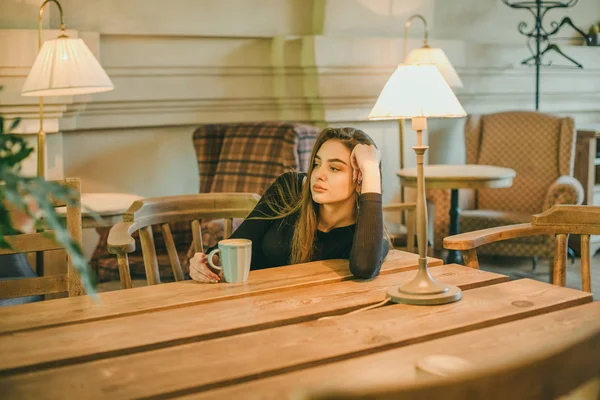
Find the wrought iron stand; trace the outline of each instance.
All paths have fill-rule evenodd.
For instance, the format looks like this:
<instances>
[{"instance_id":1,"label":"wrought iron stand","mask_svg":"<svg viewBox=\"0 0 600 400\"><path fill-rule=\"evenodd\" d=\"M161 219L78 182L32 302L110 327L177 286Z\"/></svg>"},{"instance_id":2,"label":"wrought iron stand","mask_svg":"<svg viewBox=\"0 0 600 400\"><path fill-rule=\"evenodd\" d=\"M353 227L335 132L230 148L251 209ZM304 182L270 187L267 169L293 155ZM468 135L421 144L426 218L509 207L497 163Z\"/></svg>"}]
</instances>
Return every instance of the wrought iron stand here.
<instances>
[{"instance_id":1,"label":"wrought iron stand","mask_svg":"<svg viewBox=\"0 0 600 400\"><path fill-rule=\"evenodd\" d=\"M535 25L532 29L528 30L528 24L523 21L519 23L518 28L519 32L528 38L527 45L531 52L532 56L522 61L521 64L526 65L535 65L535 109L539 111L540 79L540 66L551 66L553 63L542 64L542 56L549 52L556 52L571 62L571 66L562 66L560 67L583 68L582 65L562 52L556 44L550 42L549 38L557 33L565 25L569 25L578 33L582 36L588 45L591 41L591 37L575 26L569 17L565 17L560 22L552 21L549 23L550 29L546 30L543 24L544 17L549 10L560 8L569 8L575 6L579 0L556 1L548 0L530 0L528 1L502 0L503 3L512 8L528 10L533 16L535 21Z\"/></svg>"}]
</instances>

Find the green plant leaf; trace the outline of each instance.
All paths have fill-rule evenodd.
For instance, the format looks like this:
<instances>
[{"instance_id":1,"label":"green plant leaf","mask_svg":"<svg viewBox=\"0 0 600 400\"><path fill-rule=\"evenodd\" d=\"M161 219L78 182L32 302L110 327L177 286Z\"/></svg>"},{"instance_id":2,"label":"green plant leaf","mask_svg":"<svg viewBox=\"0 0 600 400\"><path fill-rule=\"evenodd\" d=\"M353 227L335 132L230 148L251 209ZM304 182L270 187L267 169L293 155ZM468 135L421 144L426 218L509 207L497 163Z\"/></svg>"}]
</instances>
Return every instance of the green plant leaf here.
<instances>
[{"instance_id":1,"label":"green plant leaf","mask_svg":"<svg viewBox=\"0 0 600 400\"><path fill-rule=\"evenodd\" d=\"M30 147L23 137L19 135L3 134L0 137L0 166L19 169L20 167L20 163L28 157L33 152L33 148Z\"/></svg>"},{"instance_id":2,"label":"green plant leaf","mask_svg":"<svg viewBox=\"0 0 600 400\"><path fill-rule=\"evenodd\" d=\"M21 118L19 117L14 119L8 131L9 132L10 132L16 128L20 123L21 122Z\"/></svg>"}]
</instances>

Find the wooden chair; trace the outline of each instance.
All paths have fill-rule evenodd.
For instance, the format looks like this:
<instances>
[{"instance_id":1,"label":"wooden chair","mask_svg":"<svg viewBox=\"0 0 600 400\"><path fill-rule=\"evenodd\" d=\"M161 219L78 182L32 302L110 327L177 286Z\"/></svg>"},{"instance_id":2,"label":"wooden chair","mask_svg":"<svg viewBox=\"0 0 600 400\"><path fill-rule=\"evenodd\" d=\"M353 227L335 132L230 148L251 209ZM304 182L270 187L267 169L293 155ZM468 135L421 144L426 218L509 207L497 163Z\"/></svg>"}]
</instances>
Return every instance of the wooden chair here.
<instances>
[{"instance_id":1,"label":"wooden chair","mask_svg":"<svg viewBox=\"0 0 600 400\"><path fill-rule=\"evenodd\" d=\"M479 269L476 248L483 245L500 241L521 237L544 235L555 235L553 278L552 283L564 287L566 283L566 264L568 235L573 234L581 235L581 260L582 290L591 292L590 259L590 235L600 235L600 206L556 205L541 214L533 215L531 223L519 224L485 229L447 237L444 240L444 247L448 249L461 250L466 265L473 268Z\"/></svg>"},{"instance_id":2,"label":"wooden chair","mask_svg":"<svg viewBox=\"0 0 600 400\"><path fill-rule=\"evenodd\" d=\"M157 197L135 201L123 215L123 221L112 227L108 237L108 251L117 256L121 285L123 289L132 287L129 267L128 254L135 251L135 240L132 234L138 230L140 238L144 263L148 285L160 284L159 268L152 229L152 225L159 225L164 239L169 259L176 281L184 280L184 276L169 224L184 221L191 221L194 252L204 252L202 240L201 219L225 219L225 239L231 235L233 218L244 218L250 213L260 199L259 195L251 193L207 193L190 195Z\"/></svg>"},{"instance_id":3,"label":"wooden chair","mask_svg":"<svg viewBox=\"0 0 600 400\"><path fill-rule=\"evenodd\" d=\"M445 376L429 371L414 383L391 385L363 391L353 390L326 391L311 393L304 397L297 397L323 400L346 399L350 400L365 399L423 400L438 399L450 400L475 399L495 400L514 399L541 400L552 399L598 399L600 384L600 326L596 323L577 335L567 336L555 342L540 346L515 360L508 362L495 358L455 373L450 373ZM355 371L360 374L366 371Z\"/></svg>"},{"instance_id":4,"label":"wooden chair","mask_svg":"<svg viewBox=\"0 0 600 400\"><path fill-rule=\"evenodd\" d=\"M84 294L81 281L72 264L71 258L67 256L67 273L40 277L5 280L0 281L0 299L7 299L27 296L53 294L67 292L69 296L78 296ZM48 230L42 233L20 234L5 237L13 249L0 249L0 254L15 254L63 249L65 248L46 235L53 232ZM80 205L75 206L67 205L62 202L54 201L53 206L58 208L66 206L66 217L67 229L70 235L76 242L81 243L82 237L82 225ZM80 183L79 178L69 178L61 183L77 191L77 199L79 203Z\"/></svg>"},{"instance_id":5,"label":"wooden chair","mask_svg":"<svg viewBox=\"0 0 600 400\"><path fill-rule=\"evenodd\" d=\"M276 121L269 122L257 122L201 125L193 132L193 144L196 154L199 176L199 193L255 193L262 195L279 175L291 171L307 172L312 148L321 128L304 124ZM112 281L121 278L115 257L107 252L108 228L99 228L100 239L90 262L97 275L98 282ZM173 238L183 257L192 247L187 223L180 224L174 223L171 228ZM204 220L202 224L203 241L208 246L214 246L222 237L224 227L221 220L213 222ZM132 278L141 278L145 276L142 257L139 253L129 255ZM162 278L171 279L169 260L159 256L159 268ZM164 247L162 237L155 231L157 248ZM234 227L242 221L235 219Z\"/></svg>"},{"instance_id":6,"label":"wooden chair","mask_svg":"<svg viewBox=\"0 0 600 400\"><path fill-rule=\"evenodd\" d=\"M382 206L383 212L396 212L404 215L405 225L402 226L405 228L405 234L398 234L390 233L390 237L395 249L404 250L410 252L415 253L415 243L416 221L416 203L412 202L408 202L406 203L392 203ZM428 248L432 251L431 246Z\"/></svg>"}]
</instances>

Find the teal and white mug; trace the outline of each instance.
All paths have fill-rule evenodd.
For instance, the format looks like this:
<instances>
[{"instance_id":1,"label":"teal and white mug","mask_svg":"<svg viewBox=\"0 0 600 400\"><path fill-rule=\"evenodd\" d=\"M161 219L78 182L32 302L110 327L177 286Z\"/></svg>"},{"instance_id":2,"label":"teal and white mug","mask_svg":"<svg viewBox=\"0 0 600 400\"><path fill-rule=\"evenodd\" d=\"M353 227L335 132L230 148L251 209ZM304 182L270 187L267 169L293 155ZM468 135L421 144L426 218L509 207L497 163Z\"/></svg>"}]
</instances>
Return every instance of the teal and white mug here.
<instances>
[{"instance_id":1,"label":"teal and white mug","mask_svg":"<svg viewBox=\"0 0 600 400\"><path fill-rule=\"evenodd\" d=\"M244 282L248 279L248 275L250 270L252 251L252 244L251 240L245 239L227 239L219 241L218 248L209 253L208 258L209 265L216 270L222 270L224 279L228 283L239 283ZM220 253L221 266L218 266L213 263L213 257L216 253Z\"/></svg>"}]
</instances>

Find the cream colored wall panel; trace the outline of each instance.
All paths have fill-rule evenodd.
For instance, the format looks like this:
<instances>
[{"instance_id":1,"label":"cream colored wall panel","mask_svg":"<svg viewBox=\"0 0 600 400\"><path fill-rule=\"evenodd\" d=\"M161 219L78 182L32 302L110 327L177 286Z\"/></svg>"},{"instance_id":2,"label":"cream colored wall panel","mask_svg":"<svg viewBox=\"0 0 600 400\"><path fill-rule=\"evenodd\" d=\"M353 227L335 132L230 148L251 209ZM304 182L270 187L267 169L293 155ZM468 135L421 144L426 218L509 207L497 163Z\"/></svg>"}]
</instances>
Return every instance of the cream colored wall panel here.
<instances>
[{"instance_id":1,"label":"cream colored wall panel","mask_svg":"<svg viewBox=\"0 0 600 400\"><path fill-rule=\"evenodd\" d=\"M205 36L249 36L266 37L285 34L306 34L311 32L312 1L308 0L170 0L166 2L161 0L61 0L71 28L96 31L106 34L141 34Z\"/></svg>"},{"instance_id":2,"label":"cream colored wall panel","mask_svg":"<svg viewBox=\"0 0 600 400\"><path fill-rule=\"evenodd\" d=\"M46 135L46 179L55 180L63 179L66 175L64 175L63 139L63 135L59 133L51 133ZM25 138L27 142L34 150L31 156L26 159L22 164L21 174L28 176L35 176L37 173L37 139L36 135L26 135Z\"/></svg>"},{"instance_id":3,"label":"cream colored wall panel","mask_svg":"<svg viewBox=\"0 0 600 400\"><path fill-rule=\"evenodd\" d=\"M324 11L324 28L323 33L335 36L402 36L404 28L404 21L412 14L422 14L429 20L433 20L434 10L434 0L326 0Z\"/></svg>"},{"instance_id":4,"label":"cream colored wall panel","mask_svg":"<svg viewBox=\"0 0 600 400\"><path fill-rule=\"evenodd\" d=\"M195 74L178 75L172 74L167 74L140 76L125 74L112 74L110 69L107 69L115 86L115 91L93 95L93 102L124 101L156 100L176 99L180 100L209 98L216 99L224 98L237 99L272 97L273 93L272 80L271 76L227 76Z\"/></svg>"},{"instance_id":5,"label":"cream colored wall panel","mask_svg":"<svg viewBox=\"0 0 600 400\"><path fill-rule=\"evenodd\" d=\"M346 36L342 37L314 36L315 60L319 67L327 67L332 66L339 67L350 66L373 67L389 66L394 67L402 62L404 44L402 38L368 37L358 37ZM451 40L441 40L429 39L429 45L433 47L442 47L453 64L459 66L464 65L465 50L466 42ZM420 37L407 40L407 50L422 47L424 40Z\"/></svg>"},{"instance_id":6,"label":"cream colored wall panel","mask_svg":"<svg viewBox=\"0 0 600 400\"><path fill-rule=\"evenodd\" d=\"M181 110L159 110L154 113L146 111L134 111L123 113L114 112L108 113L87 113L78 117L77 129L93 129L103 123L110 127L140 128L145 127L151 128L159 126L196 126L202 124L213 123L244 122L270 120L278 120L280 116L280 111L274 103L273 106L254 109L246 107L237 109ZM290 120L308 120L308 113L302 110L286 109Z\"/></svg>"},{"instance_id":7,"label":"cream colored wall panel","mask_svg":"<svg viewBox=\"0 0 600 400\"><path fill-rule=\"evenodd\" d=\"M191 68L220 66L236 68L271 67L271 39L212 37L151 36L103 35L101 43L103 65L111 68L166 67Z\"/></svg>"},{"instance_id":8,"label":"cream colored wall panel","mask_svg":"<svg viewBox=\"0 0 600 400\"><path fill-rule=\"evenodd\" d=\"M36 29L37 27L39 8L43 1L27 0L0 0L0 29ZM44 13L43 20L43 26L46 27L49 19L49 15L53 12L59 12L55 5L50 5Z\"/></svg>"},{"instance_id":9,"label":"cream colored wall panel","mask_svg":"<svg viewBox=\"0 0 600 400\"><path fill-rule=\"evenodd\" d=\"M69 133L64 135L65 176L81 176L83 190L87 192L126 192L148 197L153 196L198 193L198 170L192 140L193 127L179 127L161 128L154 128L115 130L97 130L80 133Z\"/></svg>"}]
</instances>

